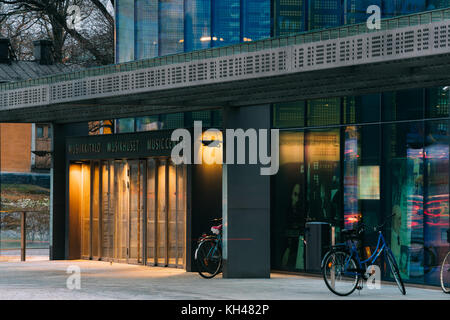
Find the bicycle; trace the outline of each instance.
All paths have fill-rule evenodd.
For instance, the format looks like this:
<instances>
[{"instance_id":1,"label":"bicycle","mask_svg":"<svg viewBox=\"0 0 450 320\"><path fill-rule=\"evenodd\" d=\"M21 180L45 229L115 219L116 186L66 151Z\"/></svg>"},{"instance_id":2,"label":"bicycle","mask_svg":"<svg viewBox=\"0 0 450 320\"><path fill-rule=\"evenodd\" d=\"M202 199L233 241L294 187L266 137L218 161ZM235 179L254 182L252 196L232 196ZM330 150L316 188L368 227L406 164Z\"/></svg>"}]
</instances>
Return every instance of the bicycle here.
<instances>
[{"instance_id":1,"label":"bicycle","mask_svg":"<svg viewBox=\"0 0 450 320\"><path fill-rule=\"evenodd\" d=\"M211 227L212 235L203 234L198 241L198 245L195 254L195 258L198 269L198 273L204 278L210 279L214 277L221 272L222 264L222 224L215 226ZM220 218L212 220L214 222L220 222L223 220Z\"/></svg>"},{"instance_id":2,"label":"bicycle","mask_svg":"<svg viewBox=\"0 0 450 320\"><path fill-rule=\"evenodd\" d=\"M441 287L444 293L450 294L450 250L446 255L442 263L440 274L440 277ZM447 232L447 242L449 242L450 244L450 229L448 229Z\"/></svg>"},{"instance_id":3,"label":"bicycle","mask_svg":"<svg viewBox=\"0 0 450 320\"><path fill-rule=\"evenodd\" d=\"M350 230L343 230L342 233L347 242L333 246L330 251L325 254L321 264L324 281L329 290L335 294L341 296L345 296L349 295L355 291L355 289L362 290L362 285L364 280L368 280L367 271L368 265L372 265L380 256L384 250L385 257L389 264L395 280L401 293L405 296L406 292L395 257L386 242L381 230L387 222L387 220L382 224L373 228L374 232L378 232L378 242L375 251L365 260L361 261L355 242L360 239L367 226L361 223L356 229Z\"/></svg>"}]
</instances>

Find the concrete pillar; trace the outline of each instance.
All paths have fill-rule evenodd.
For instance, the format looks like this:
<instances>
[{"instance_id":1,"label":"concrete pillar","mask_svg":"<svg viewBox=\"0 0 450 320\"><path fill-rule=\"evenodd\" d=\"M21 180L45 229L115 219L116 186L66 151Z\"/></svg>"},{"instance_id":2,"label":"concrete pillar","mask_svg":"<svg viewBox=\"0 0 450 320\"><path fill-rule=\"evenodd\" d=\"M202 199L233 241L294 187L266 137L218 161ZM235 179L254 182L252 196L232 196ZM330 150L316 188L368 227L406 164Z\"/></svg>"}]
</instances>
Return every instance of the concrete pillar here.
<instances>
[{"instance_id":1,"label":"concrete pillar","mask_svg":"<svg viewBox=\"0 0 450 320\"><path fill-rule=\"evenodd\" d=\"M260 176L260 165L248 164L224 164L222 173L223 210L224 227L223 252L224 263L223 268L223 278L270 278L270 176ZM225 108L224 113L224 129L234 129L241 128L245 130L250 128L259 129L270 129L271 123L271 110L270 105L235 108ZM248 141L246 149L248 160Z\"/></svg>"},{"instance_id":2,"label":"concrete pillar","mask_svg":"<svg viewBox=\"0 0 450 320\"><path fill-rule=\"evenodd\" d=\"M65 259L65 198L66 178L65 169L66 165L65 160L65 139L64 126L62 125L53 124L51 127L52 133L52 155L50 175L50 187L51 191L50 196L50 260L58 260Z\"/></svg>"}]
</instances>

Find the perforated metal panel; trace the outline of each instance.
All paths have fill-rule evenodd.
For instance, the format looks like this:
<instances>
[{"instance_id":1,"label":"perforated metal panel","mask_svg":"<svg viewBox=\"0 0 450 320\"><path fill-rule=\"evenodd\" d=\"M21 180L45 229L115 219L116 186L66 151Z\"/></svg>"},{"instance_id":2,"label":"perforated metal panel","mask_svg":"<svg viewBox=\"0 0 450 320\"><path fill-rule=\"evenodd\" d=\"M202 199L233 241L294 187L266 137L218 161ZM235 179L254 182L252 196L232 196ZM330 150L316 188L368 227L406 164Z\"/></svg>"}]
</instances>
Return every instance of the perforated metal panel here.
<instances>
[{"instance_id":1,"label":"perforated metal panel","mask_svg":"<svg viewBox=\"0 0 450 320\"><path fill-rule=\"evenodd\" d=\"M99 76L93 76L75 80L0 92L0 110L19 108L76 101L95 98L108 97L206 84L275 76L291 73L298 73L352 65L366 64L441 54L450 52L450 20L421 25L381 31L322 41L296 45L292 44L273 49L262 49L251 52L231 54L226 56L198 60L111 74Z\"/></svg>"}]
</instances>

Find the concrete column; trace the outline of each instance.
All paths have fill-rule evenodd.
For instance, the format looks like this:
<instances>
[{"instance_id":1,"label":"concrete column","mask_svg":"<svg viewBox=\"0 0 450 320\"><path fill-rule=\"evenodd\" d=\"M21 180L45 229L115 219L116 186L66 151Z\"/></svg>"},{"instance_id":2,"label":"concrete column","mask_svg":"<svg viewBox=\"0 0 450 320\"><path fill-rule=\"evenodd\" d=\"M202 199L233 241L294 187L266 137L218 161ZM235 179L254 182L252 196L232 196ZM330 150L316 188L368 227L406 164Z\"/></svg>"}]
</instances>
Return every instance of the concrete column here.
<instances>
[{"instance_id":1,"label":"concrete column","mask_svg":"<svg viewBox=\"0 0 450 320\"><path fill-rule=\"evenodd\" d=\"M223 212L224 225L223 254L224 259L223 272L224 278L270 278L270 176L260 176L260 165L250 165L246 160L247 164L224 164L222 172ZM270 105L235 108L228 108L224 110L224 129L270 129L271 121L271 110ZM246 147L247 159L249 150L247 141ZM236 163L236 150L235 152L235 163Z\"/></svg>"},{"instance_id":2,"label":"concrete column","mask_svg":"<svg viewBox=\"0 0 450 320\"><path fill-rule=\"evenodd\" d=\"M65 259L65 204L66 174L65 170L66 166L65 155L65 137L64 126L62 125L53 124L51 127L52 133L52 156L50 174L50 187L51 191L50 196L50 260L58 260Z\"/></svg>"}]
</instances>

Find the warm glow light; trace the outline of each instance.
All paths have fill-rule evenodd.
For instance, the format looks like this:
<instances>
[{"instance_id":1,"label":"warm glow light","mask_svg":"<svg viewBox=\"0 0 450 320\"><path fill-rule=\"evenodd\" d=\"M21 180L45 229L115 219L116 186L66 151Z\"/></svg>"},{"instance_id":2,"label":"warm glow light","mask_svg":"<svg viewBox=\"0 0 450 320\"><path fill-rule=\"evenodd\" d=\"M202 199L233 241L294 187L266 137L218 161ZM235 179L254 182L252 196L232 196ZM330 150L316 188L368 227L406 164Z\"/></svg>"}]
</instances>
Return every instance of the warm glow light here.
<instances>
[{"instance_id":1,"label":"warm glow light","mask_svg":"<svg viewBox=\"0 0 450 320\"><path fill-rule=\"evenodd\" d=\"M223 158L223 136L221 131L215 130L209 130L202 133L202 138L201 138L203 142L212 142L215 146L204 145L203 143L200 143L200 149L198 155L199 160L201 159L203 163L208 165L215 164L222 164Z\"/></svg>"}]
</instances>

